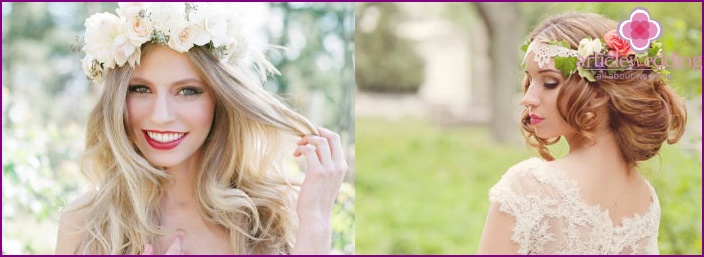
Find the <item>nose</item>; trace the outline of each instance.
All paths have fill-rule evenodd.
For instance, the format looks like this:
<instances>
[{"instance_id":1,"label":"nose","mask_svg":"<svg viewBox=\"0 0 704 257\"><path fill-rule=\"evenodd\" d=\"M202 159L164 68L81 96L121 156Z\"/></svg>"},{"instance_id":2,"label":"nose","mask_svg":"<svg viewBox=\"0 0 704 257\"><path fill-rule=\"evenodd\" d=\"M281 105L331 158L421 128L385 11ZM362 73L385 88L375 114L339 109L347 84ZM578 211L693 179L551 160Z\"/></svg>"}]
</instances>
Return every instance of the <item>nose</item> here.
<instances>
[{"instance_id":1,"label":"nose","mask_svg":"<svg viewBox=\"0 0 704 257\"><path fill-rule=\"evenodd\" d=\"M172 106L170 98L168 94L156 94L155 101L152 107L151 119L153 123L160 124L169 123L175 119L175 115Z\"/></svg>"},{"instance_id":2,"label":"nose","mask_svg":"<svg viewBox=\"0 0 704 257\"><path fill-rule=\"evenodd\" d=\"M522 105L526 107L535 107L539 105L540 101L538 97L538 93L537 91L539 90L537 86L530 85L526 91L522 99L521 104Z\"/></svg>"}]
</instances>

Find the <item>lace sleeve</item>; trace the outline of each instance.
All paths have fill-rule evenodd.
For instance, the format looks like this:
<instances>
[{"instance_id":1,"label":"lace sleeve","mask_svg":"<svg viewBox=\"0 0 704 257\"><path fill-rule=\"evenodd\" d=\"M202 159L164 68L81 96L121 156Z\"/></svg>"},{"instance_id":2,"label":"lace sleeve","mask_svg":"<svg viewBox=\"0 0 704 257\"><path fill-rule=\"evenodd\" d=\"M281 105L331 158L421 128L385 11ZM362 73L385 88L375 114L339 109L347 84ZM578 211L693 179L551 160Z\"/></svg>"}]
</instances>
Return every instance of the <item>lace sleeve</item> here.
<instances>
[{"instance_id":1,"label":"lace sleeve","mask_svg":"<svg viewBox=\"0 0 704 257\"><path fill-rule=\"evenodd\" d=\"M508 170L494 187L490 189L489 198L492 203L497 203L501 212L507 213L515 218L516 222L512 235L512 240L520 245L518 252L523 254L541 252L545 250L543 247L549 242L555 241L555 235L550 232L551 225L546 216L549 216L548 212L554 208L558 201L554 191L535 176L535 172L539 165L539 159L531 159L522 162L512 167Z\"/></svg>"}]
</instances>

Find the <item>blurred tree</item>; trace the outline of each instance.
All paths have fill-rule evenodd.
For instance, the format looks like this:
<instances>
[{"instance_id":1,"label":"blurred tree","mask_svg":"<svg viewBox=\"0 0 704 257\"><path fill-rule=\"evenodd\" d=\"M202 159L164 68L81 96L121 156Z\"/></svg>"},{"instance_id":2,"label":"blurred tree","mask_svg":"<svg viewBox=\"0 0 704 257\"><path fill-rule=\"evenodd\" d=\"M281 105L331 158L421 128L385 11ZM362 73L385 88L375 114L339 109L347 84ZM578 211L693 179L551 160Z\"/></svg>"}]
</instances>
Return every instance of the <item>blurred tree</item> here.
<instances>
[{"instance_id":1,"label":"blurred tree","mask_svg":"<svg viewBox=\"0 0 704 257\"><path fill-rule=\"evenodd\" d=\"M355 16L358 57L355 73L356 82L358 87L363 90L386 92L416 92L424 80L423 74L424 62L413 49L413 43L406 39L398 37L396 33L398 24L403 18L395 3L358 3Z\"/></svg>"},{"instance_id":2,"label":"blurred tree","mask_svg":"<svg viewBox=\"0 0 704 257\"><path fill-rule=\"evenodd\" d=\"M489 83L496 86L491 87L491 108L493 112L491 122L492 137L498 142L518 142L516 122L511 119L507 119L507 117L513 117L514 108L513 101L515 81L518 81L516 73L505 67L513 67L515 64L515 49L519 48L521 42L520 37L522 29L520 25L521 17L517 3L475 3L478 12L484 21L490 40L490 50L491 70L492 78Z\"/></svg>"},{"instance_id":3,"label":"blurred tree","mask_svg":"<svg viewBox=\"0 0 704 257\"><path fill-rule=\"evenodd\" d=\"M322 92L327 106L332 104L333 108L325 108L315 111L324 112L323 125L337 131L342 131L346 142L352 142L354 133L354 121L352 107L354 91L353 65L354 47L353 6L348 3L284 3L271 3L272 12L282 15L282 29L277 32L269 29L268 33L271 38L271 43L287 47L286 56L270 55L274 65L280 68L283 73L275 82L278 93L285 95L292 94L302 97L295 97L298 101L292 104L301 104L307 100L309 107L316 105L309 103L314 100L315 92Z\"/></svg>"}]
</instances>

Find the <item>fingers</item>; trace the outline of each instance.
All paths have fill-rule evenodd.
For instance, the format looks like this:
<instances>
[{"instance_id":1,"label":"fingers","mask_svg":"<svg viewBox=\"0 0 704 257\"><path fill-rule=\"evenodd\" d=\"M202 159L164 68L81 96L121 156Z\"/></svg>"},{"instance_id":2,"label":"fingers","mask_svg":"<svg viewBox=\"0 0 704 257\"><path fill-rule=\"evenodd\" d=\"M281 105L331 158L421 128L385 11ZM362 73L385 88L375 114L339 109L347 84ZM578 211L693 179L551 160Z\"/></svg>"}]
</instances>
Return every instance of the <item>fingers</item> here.
<instances>
[{"instance_id":1,"label":"fingers","mask_svg":"<svg viewBox=\"0 0 704 257\"><path fill-rule=\"evenodd\" d=\"M310 135L303 136L298 142L298 147L294 153L294 156L306 155L309 169L318 170L340 171L343 175L348 170L347 165L342 147L340 136L333 132L324 128L318 128L317 132L318 132L320 136Z\"/></svg>"},{"instance_id":2,"label":"fingers","mask_svg":"<svg viewBox=\"0 0 704 257\"><path fill-rule=\"evenodd\" d=\"M304 146L309 144L314 146L314 150L317 154L318 159L323 166L328 166L332 164L331 150L329 144L328 140L325 138L313 135L306 135L298 141L299 147Z\"/></svg>"},{"instance_id":3,"label":"fingers","mask_svg":"<svg viewBox=\"0 0 704 257\"><path fill-rule=\"evenodd\" d=\"M319 127L318 132L319 136L313 135L306 135L299 140L295 156L305 155L308 161L308 165L304 180L299 193L297 203L297 213L300 220L313 220L318 223L321 218L326 219L330 217L335 200L348 168L341 145L340 138L336 133Z\"/></svg>"},{"instance_id":4,"label":"fingers","mask_svg":"<svg viewBox=\"0 0 704 257\"><path fill-rule=\"evenodd\" d=\"M341 140L339 135L331 131L324 128L318 128L318 131L321 136L326 139L329 145L332 161L337 163L344 162L344 153L341 144Z\"/></svg>"},{"instance_id":5,"label":"fingers","mask_svg":"<svg viewBox=\"0 0 704 257\"><path fill-rule=\"evenodd\" d=\"M303 145L299 145L294 153L294 156L300 156L301 154L305 156L308 164L308 169L313 169L318 170L322 168L321 162L319 159L314 146L307 144Z\"/></svg>"}]
</instances>

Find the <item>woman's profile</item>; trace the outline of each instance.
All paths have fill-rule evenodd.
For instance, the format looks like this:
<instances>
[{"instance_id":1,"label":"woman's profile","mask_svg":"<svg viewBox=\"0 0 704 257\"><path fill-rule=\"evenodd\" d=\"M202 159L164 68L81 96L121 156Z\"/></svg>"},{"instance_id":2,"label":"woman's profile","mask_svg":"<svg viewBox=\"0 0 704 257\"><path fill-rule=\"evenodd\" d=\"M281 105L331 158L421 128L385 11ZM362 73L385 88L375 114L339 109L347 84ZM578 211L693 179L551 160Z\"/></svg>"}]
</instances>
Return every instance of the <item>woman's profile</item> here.
<instances>
[{"instance_id":1,"label":"woman's profile","mask_svg":"<svg viewBox=\"0 0 704 257\"><path fill-rule=\"evenodd\" d=\"M534 157L519 163L510 168L489 192L490 205L478 253L566 254L658 254L658 235L660 216L660 207L655 189L639 174L638 162L654 157L664 142L675 144L683 134L686 118L684 102L659 75L657 67L633 61L660 54L659 44L654 41L647 52L637 53L615 32L619 23L596 14L571 12L549 18L538 25L530 35L530 41L526 47L524 93L521 104L525 107L521 119L522 131L528 144L537 150L543 160ZM627 66L616 67L616 73L603 69L608 65L587 62L580 67L573 62L590 56L628 59ZM560 137L565 137L570 153L556 160L546 147L559 141Z\"/></svg>"},{"instance_id":2,"label":"woman's profile","mask_svg":"<svg viewBox=\"0 0 704 257\"><path fill-rule=\"evenodd\" d=\"M61 216L56 253L62 254L291 254L295 253L324 254L330 251L332 206L345 174L347 167L339 136L326 129L313 127L308 121L263 89L261 80L276 70L262 55L249 46L235 17L210 4L158 3L120 3L115 15L108 13L95 14L86 20L84 71L100 86L101 96L89 117L82 171L92 183L92 190L69 204ZM287 178L280 164L283 154L306 157L307 175L300 186ZM253 63L256 70L246 64Z\"/></svg>"}]
</instances>

